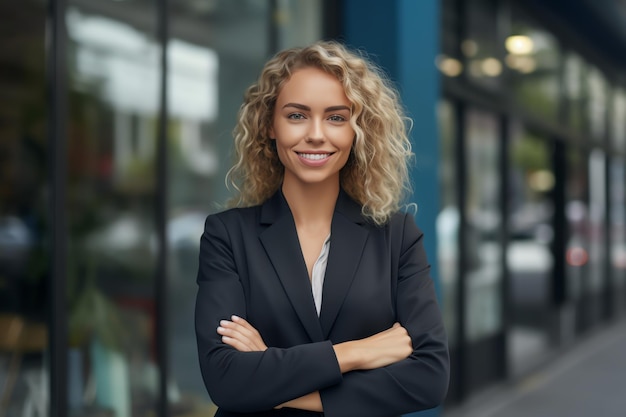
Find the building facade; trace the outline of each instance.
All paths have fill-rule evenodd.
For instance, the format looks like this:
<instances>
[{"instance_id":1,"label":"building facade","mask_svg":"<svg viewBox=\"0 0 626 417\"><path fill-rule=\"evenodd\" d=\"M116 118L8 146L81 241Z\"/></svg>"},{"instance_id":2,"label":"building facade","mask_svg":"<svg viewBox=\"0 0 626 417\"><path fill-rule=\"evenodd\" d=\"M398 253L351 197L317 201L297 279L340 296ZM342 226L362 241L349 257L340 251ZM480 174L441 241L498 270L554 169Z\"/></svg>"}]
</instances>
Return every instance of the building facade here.
<instances>
[{"instance_id":1,"label":"building facade","mask_svg":"<svg viewBox=\"0 0 626 417\"><path fill-rule=\"evenodd\" d=\"M228 0L178 1L27 0L0 4L0 199L0 416L210 416L215 408L205 390L198 368L193 322L199 237L207 214L218 210L229 194L223 180L230 163L231 134L243 94L269 56L283 48L334 37L367 52L394 80L413 123L412 136L416 160L412 176L418 223L423 228L450 340L452 376L447 404L442 409L422 414L439 415L487 388L527 374L604 323L624 317L626 309L626 54L626 6L624 1L408 0Z\"/></svg>"},{"instance_id":2,"label":"building facade","mask_svg":"<svg viewBox=\"0 0 626 417\"><path fill-rule=\"evenodd\" d=\"M626 44L626 5L622 2L459 1L442 1L441 51L436 63L442 74L442 92L439 104L441 209L438 221L440 278L443 286L448 331L456 365L449 400L461 401L497 381L517 378L544 364L560 350L576 342L602 323L622 317L626 306L624 170L626 138L626 68L623 51Z\"/></svg>"}]
</instances>

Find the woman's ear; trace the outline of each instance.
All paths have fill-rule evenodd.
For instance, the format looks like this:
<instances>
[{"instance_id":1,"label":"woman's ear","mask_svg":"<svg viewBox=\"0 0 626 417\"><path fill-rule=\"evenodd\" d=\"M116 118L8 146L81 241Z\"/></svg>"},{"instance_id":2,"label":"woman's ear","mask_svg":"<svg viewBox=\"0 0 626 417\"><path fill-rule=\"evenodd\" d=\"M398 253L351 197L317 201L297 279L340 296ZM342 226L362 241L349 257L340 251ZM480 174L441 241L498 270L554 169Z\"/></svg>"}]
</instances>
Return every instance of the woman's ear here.
<instances>
[{"instance_id":1,"label":"woman's ear","mask_svg":"<svg viewBox=\"0 0 626 417\"><path fill-rule=\"evenodd\" d=\"M270 140L275 140L275 133L273 127L270 127L268 131L268 138L270 138Z\"/></svg>"}]
</instances>

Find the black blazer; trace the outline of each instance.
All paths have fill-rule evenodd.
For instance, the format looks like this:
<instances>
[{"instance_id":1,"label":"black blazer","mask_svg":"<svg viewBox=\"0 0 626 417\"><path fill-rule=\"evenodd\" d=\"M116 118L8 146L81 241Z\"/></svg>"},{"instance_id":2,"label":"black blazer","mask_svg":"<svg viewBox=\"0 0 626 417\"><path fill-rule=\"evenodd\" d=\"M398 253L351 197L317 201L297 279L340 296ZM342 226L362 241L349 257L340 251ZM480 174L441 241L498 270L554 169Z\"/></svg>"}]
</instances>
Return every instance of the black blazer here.
<instances>
[{"instance_id":1,"label":"black blazer","mask_svg":"<svg viewBox=\"0 0 626 417\"><path fill-rule=\"evenodd\" d=\"M307 271L289 206L280 191L260 206L234 209L208 216L201 240L195 320L200 367L206 387L213 401L220 407L216 416L312 416L321 414L292 409L272 410L277 405L319 389L325 416L342 417L394 416L437 406L444 398L448 386L449 363L446 337L422 242L423 235L410 215L398 213L384 226L377 226L362 216L360 206L341 191L337 201L331 227L331 242L323 289L321 313L317 316ZM383 368L341 374L331 344L363 338L389 328L397 321L405 327L412 339L414 351L407 359ZM269 348L264 352L241 352L221 342L216 330L221 319L228 319L234 314L246 318L260 333Z\"/></svg>"}]
</instances>

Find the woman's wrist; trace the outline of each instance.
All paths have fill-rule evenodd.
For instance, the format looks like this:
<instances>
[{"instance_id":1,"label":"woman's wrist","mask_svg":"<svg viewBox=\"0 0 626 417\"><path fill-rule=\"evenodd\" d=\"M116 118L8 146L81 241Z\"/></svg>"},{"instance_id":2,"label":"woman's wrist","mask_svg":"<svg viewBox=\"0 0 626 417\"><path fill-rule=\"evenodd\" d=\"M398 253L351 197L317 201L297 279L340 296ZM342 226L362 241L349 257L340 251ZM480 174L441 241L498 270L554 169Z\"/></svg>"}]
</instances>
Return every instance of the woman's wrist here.
<instances>
[{"instance_id":1,"label":"woman's wrist","mask_svg":"<svg viewBox=\"0 0 626 417\"><path fill-rule=\"evenodd\" d=\"M360 368L363 362L363 358L362 358L357 345L359 341L350 341L332 345L341 371L341 373L345 373Z\"/></svg>"},{"instance_id":2,"label":"woman's wrist","mask_svg":"<svg viewBox=\"0 0 626 417\"><path fill-rule=\"evenodd\" d=\"M345 373L354 370L367 370L379 368L395 363L408 357L412 351L412 343L407 331L399 323L395 323L391 328L362 339L345 342L333 346L339 365L341 373Z\"/></svg>"}]
</instances>

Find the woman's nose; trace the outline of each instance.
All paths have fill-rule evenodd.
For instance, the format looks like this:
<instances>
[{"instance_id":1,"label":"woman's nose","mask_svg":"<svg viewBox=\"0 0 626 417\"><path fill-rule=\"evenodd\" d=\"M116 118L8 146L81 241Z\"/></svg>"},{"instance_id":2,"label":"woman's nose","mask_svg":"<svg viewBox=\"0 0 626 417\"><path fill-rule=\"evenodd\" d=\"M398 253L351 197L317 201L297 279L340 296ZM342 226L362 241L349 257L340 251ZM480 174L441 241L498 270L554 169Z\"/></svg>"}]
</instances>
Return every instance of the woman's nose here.
<instances>
[{"instance_id":1,"label":"woman's nose","mask_svg":"<svg viewBox=\"0 0 626 417\"><path fill-rule=\"evenodd\" d=\"M308 133L307 138L307 142L317 142L324 141L324 134L323 130L322 121L318 121L314 120L311 124Z\"/></svg>"}]
</instances>

